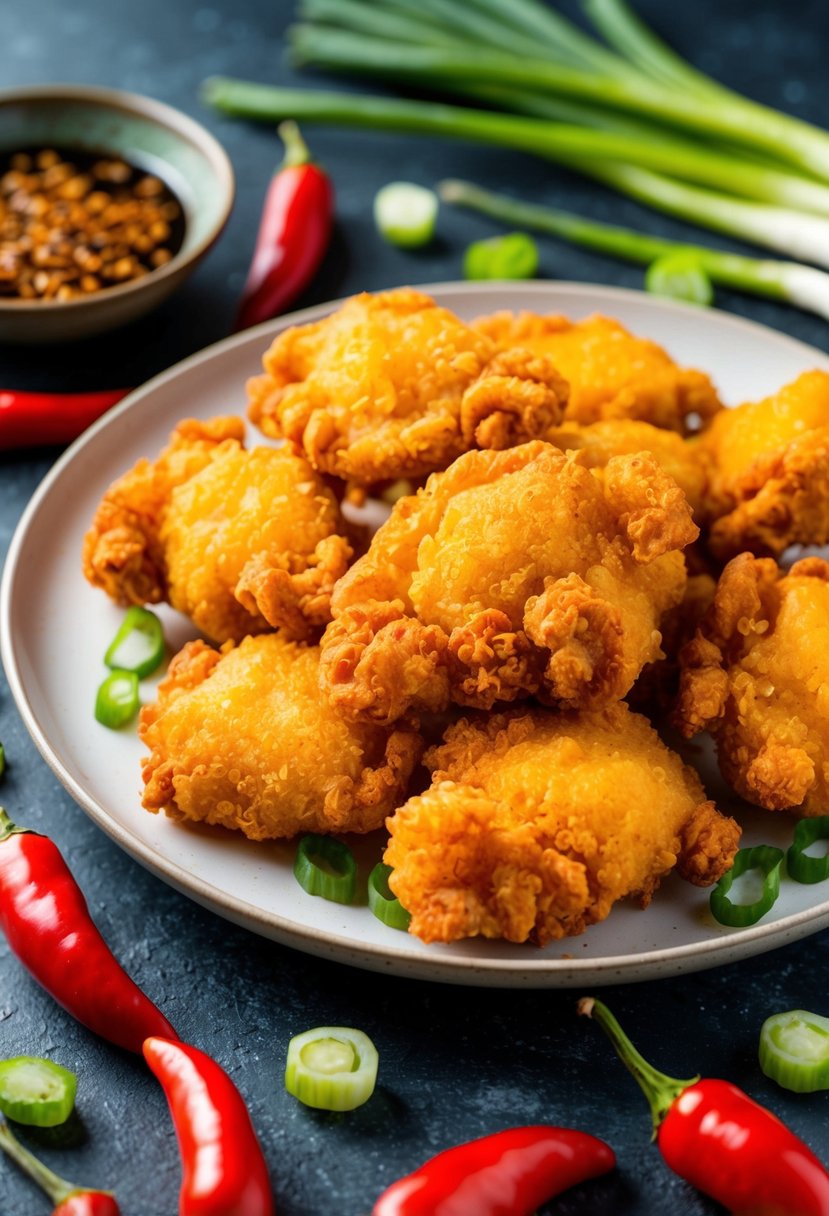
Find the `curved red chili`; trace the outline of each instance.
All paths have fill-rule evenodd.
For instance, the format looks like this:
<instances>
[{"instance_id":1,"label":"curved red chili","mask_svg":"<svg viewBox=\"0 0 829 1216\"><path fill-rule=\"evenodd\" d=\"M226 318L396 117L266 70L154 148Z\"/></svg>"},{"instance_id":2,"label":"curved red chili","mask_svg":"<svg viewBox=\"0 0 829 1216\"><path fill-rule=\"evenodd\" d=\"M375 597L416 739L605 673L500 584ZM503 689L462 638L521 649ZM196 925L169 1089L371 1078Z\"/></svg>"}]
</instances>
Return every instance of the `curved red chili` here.
<instances>
[{"instance_id":1,"label":"curved red chili","mask_svg":"<svg viewBox=\"0 0 829 1216\"><path fill-rule=\"evenodd\" d=\"M144 1040L153 1033L176 1039L176 1033L170 1023L120 966L90 917L86 901L56 845L46 837L15 825L0 807L0 925L18 959L55 1000L92 1031L119 1046L140 1054Z\"/></svg>"},{"instance_id":2,"label":"curved red chili","mask_svg":"<svg viewBox=\"0 0 829 1216\"><path fill-rule=\"evenodd\" d=\"M579 1003L579 1011L595 1018L608 1035L616 1051L641 1086L651 1108L656 1138L664 1160L674 1172L726 1207L735 1216L829 1216L829 1173L812 1151L774 1115L732 1084L718 1079L675 1080L657 1071L637 1052L609 1010L600 1002L588 997Z\"/></svg>"},{"instance_id":3,"label":"curved red chili","mask_svg":"<svg viewBox=\"0 0 829 1216\"><path fill-rule=\"evenodd\" d=\"M10 1159L42 1189L56 1205L51 1216L121 1216L120 1209L113 1195L109 1192L85 1189L58 1176L16 1139L5 1120L0 1119L0 1146Z\"/></svg>"},{"instance_id":4,"label":"curved red chili","mask_svg":"<svg viewBox=\"0 0 829 1216\"><path fill-rule=\"evenodd\" d=\"M457 1216L460 1212L484 1216L528 1216L547 1200L578 1183L602 1174L615 1167L615 1153L604 1141L577 1130L539 1125L510 1129L456 1146L433 1157L416 1171L393 1184L375 1203L371 1216Z\"/></svg>"},{"instance_id":5,"label":"curved red chili","mask_svg":"<svg viewBox=\"0 0 829 1216\"><path fill-rule=\"evenodd\" d=\"M0 450L29 446L65 444L75 439L107 410L128 394L129 388L76 393L0 390Z\"/></svg>"},{"instance_id":6,"label":"curved red chili","mask_svg":"<svg viewBox=\"0 0 829 1216\"><path fill-rule=\"evenodd\" d=\"M286 149L282 164L271 180L263 208L254 254L233 328L237 331L270 319L283 311L311 281L323 258L330 242L334 207L334 195L330 180L323 170L311 161L310 154L295 123L289 121L281 124L278 130Z\"/></svg>"},{"instance_id":7,"label":"curved red chili","mask_svg":"<svg viewBox=\"0 0 829 1216\"><path fill-rule=\"evenodd\" d=\"M235 1085L221 1067L205 1053L183 1042L151 1037L144 1044L144 1056L165 1092L178 1138L183 1174L179 1200L179 1216L274 1216L274 1207L267 1167L244 1101Z\"/></svg>"}]
</instances>

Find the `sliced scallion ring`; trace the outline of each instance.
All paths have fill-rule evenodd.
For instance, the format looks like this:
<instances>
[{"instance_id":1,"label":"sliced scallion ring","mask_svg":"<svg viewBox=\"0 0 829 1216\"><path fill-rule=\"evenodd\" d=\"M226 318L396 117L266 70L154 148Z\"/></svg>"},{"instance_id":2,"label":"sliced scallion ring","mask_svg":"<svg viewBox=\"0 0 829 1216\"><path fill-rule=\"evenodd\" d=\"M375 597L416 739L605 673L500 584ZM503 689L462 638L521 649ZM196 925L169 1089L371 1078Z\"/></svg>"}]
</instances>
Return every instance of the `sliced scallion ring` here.
<instances>
[{"instance_id":1,"label":"sliced scallion ring","mask_svg":"<svg viewBox=\"0 0 829 1216\"><path fill-rule=\"evenodd\" d=\"M704 307L710 306L714 298L713 285L700 260L690 253L679 252L667 254L658 258L648 266L645 276L645 286L647 291L653 294L690 303Z\"/></svg>"},{"instance_id":2,"label":"sliced scallion ring","mask_svg":"<svg viewBox=\"0 0 829 1216\"><path fill-rule=\"evenodd\" d=\"M401 248L416 248L427 244L434 235L439 205L438 196L430 189L410 182L396 181L388 184L380 189L375 196L373 207L374 219L379 232L390 243Z\"/></svg>"},{"instance_id":3,"label":"sliced scallion ring","mask_svg":"<svg viewBox=\"0 0 829 1216\"><path fill-rule=\"evenodd\" d=\"M829 1089L829 1019L803 1010L792 1010L771 1016L763 1024L760 1035L759 1058L762 1071L783 1087L798 1093L805 1093Z\"/></svg>"},{"instance_id":4,"label":"sliced scallion ring","mask_svg":"<svg viewBox=\"0 0 829 1216\"><path fill-rule=\"evenodd\" d=\"M99 685L96 697L95 710L95 719L103 725L112 729L117 729L127 724L135 717L140 704L137 673L129 671L115 670Z\"/></svg>"},{"instance_id":5,"label":"sliced scallion ring","mask_svg":"<svg viewBox=\"0 0 829 1216\"><path fill-rule=\"evenodd\" d=\"M0 1061L0 1111L10 1119L29 1126L49 1127L60 1125L67 1120L74 1107L77 1079L71 1071L49 1060L24 1055Z\"/></svg>"},{"instance_id":6,"label":"sliced scallion ring","mask_svg":"<svg viewBox=\"0 0 829 1216\"><path fill-rule=\"evenodd\" d=\"M331 837L314 834L302 836L298 846L294 864L294 874L301 887L309 894L342 904L353 904L356 894L357 872L356 862L350 849L344 844Z\"/></svg>"},{"instance_id":7,"label":"sliced scallion ring","mask_svg":"<svg viewBox=\"0 0 829 1216\"><path fill-rule=\"evenodd\" d=\"M361 1031L345 1027L319 1027L291 1038L288 1049L285 1076L285 1088L303 1104L319 1109L333 1111L346 1111L354 1109L368 1100L375 1088L379 1058L371 1039Z\"/></svg>"},{"instance_id":8,"label":"sliced scallion ring","mask_svg":"<svg viewBox=\"0 0 829 1216\"><path fill-rule=\"evenodd\" d=\"M140 680L155 671L162 661L165 653L165 641L161 622L155 613L139 605L132 605L128 609L118 630L104 657L105 665L110 668L134 672Z\"/></svg>"},{"instance_id":9,"label":"sliced scallion ring","mask_svg":"<svg viewBox=\"0 0 829 1216\"><path fill-rule=\"evenodd\" d=\"M373 914L386 925L396 929L407 930L411 919L410 913L404 909L397 898L390 889L388 879L392 872L392 868L379 861L370 873L368 881L368 905Z\"/></svg>"},{"instance_id":10,"label":"sliced scallion ring","mask_svg":"<svg viewBox=\"0 0 829 1216\"><path fill-rule=\"evenodd\" d=\"M829 840L829 816L801 819L795 827L793 842L786 854L786 865L789 876L799 883L808 884L826 880L829 876L829 852L816 856L808 855L805 850L819 840Z\"/></svg>"},{"instance_id":11,"label":"sliced scallion ring","mask_svg":"<svg viewBox=\"0 0 829 1216\"><path fill-rule=\"evenodd\" d=\"M526 233L517 232L479 241L469 245L464 254L463 271L465 280L500 280L531 279L537 274L539 263L539 252L535 241Z\"/></svg>"},{"instance_id":12,"label":"sliced scallion ring","mask_svg":"<svg viewBox=\"0 0 829 1216\"><path fill-rule=\"evenodd\" d=\"M724 874L712 891L710 897L710 910L718 922L731 927L745 927L755 924L771 909L779 894L781 867L784 855L781 849L766 844L738 850L734 858L732 868ZM761 881L761 886L755 899L743 902L732 902L729 892L735 880L755 870Z\"/></svg>"}]
</instances>

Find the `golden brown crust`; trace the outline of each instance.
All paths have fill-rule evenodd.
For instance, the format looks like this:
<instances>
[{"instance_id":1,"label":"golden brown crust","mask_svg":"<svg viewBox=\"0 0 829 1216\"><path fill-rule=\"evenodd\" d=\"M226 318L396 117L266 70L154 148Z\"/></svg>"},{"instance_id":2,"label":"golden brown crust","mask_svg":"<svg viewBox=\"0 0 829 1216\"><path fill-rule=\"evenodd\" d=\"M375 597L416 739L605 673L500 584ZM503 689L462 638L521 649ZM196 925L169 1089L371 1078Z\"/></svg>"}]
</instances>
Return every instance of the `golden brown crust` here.
<instances>
[{"instance_id":1,"label":"golden brown crust","mask_svg":"<svg viewBox=\"0 0 829 1216\"><path fill-rule=\"evenodd\" d=\"M663 877L676 865L684 876L703 886L714 882L732 862L740 828L705 800L698 778L661 741L645 719L617 703L598 713L557 714L541 709L524 709L460 720L448 728L442 743L429 749L424 758L433 775L431 788L410 800L389 819L390 840L384 859L393 867L392 888L412 916L411 931L426 941L452 941L476 935L544 945L605 919L616 900L631 897L646 906Z\"/></svg>"},{"instance_id":2,"label":"golden brown crust","mask_svg":"<svg viewBox=\"0 0 829 1216\"><path fill-rule=\"evenodd\" d=\"M759 559L747 553L734 558L723 571L716 594L695 635L680 651L681 681L674 722L686 737L706 728L715 735L722 775L744 799L770 810L796 809L805 816L829 813L829 731L825 700L829 679L829 563L815 556L796 563L786 575L771 559Z\"/></svg>"},{"instance_id":3,"label":"golden brown crust","mask_svg":"<svg viewBox=\"0 0 829 1216\"><path fill-rule=\"evenodd\" d=\"M365 488L398 478L419 477L445 467L469 447L502 448L542 436L561 419L569 387L548 358L519 350L502 350L421 291L404 289L355 296L323 321L286 330L278 336L263 358L265 374L249 381L249 418L268 435L287 438L318 470Z\"/></svg>"},{"instance_id":4,"label":"golden brown crust","mask_svg":"<svg viewBox=\"0 0 829 1216\"><path fill-rule=\"evenodd\" d=\"M143 767L145 809L164 812L175 819L203 822L239 830L254 841L287 837L303 832L367 832L378 828L402 798L422 747L418 734L407 725L388 732L376 726L348 725L318 696L318 648L301 646L274 634L248 638L238 646L227 644L220 653L202 642L190 643L173 661L159 688L157 703L142 708L139 735L150 751Z\"/></svg>"}]
</instances>

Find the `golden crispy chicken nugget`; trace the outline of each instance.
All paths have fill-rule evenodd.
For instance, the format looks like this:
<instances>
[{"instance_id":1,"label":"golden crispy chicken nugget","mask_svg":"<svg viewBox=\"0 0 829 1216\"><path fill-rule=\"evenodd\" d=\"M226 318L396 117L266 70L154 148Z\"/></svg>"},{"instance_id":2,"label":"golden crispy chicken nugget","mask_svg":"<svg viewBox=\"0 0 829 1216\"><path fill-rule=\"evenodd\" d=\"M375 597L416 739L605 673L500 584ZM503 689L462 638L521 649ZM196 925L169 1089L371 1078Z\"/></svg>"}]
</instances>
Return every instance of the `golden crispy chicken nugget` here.
<instances>
[{"instance_id":1,"label":"golden crispy chicken nugget","mask_svg":"<svg viewBox=\"0 0 829 1216\"><path fill-rule=\"evenodd\" d=\"M759 559L747 553L734 558L722 573L713 602L693 639L680 651L681 679L675 722L686 738L706 728L715 736L721 770L726 780L746 800L770 810L796 809L801 816L829 814L829 562L812 556L795 563L787 574L770 558Z\"/></svg>"},{"instance_id":2,"label":"golden crispy chicken nugget","mask_svg":"<svg viewBox=\"0 0 829 1216\"><path fill-rule=\"evenodd\" d=\"M426 761L433 774L432 788L408 801L389 820L390 839L384 859L393 869L390 886L412 916L411 931L423 940L449 942L476 935L540 944L578 933L607 917L615 901L632 895L645 907L664 876L675 867L698 886L713 883L731 866L741 829L707 801L697 775L664 745L646 720L618 702L602 711L557 714L545 709L519 710L459 722L449 728L443 744L427 751Z\"/></svg>"},{"instance_id":3,"label":"golden crispy chicken nugget","mask_svg":"<svg viewBox=\"0 0 829 1216\"><path fill-rule=\"evenodd\" d=\"M518 313L501 312L476 320L473 325L499 345L519 346L550 358L571 387L564 421L587 424L606 419L636 419L683 434L695 431L722 408L715 389L705 372L679 367L656 342L633 335L617 321L597 314L576 322L559 315L540 316L529 312Z\"/></svg>"},{"instance_id":4,"label":"golden crispy chicken nugget","mask_svg":"<svg viewBox=\"0 0 829 1216\"><path fill-rule=\"evenodd\" d=\"M143 766L144 807L179 820L201 822L238 830L253 840L289 837L301 833L371 832L400 802L421 749L419 736L407 726L391 731L376 726L348 724L321 698L318 683L318 649L285 640L279 633L247 638L235 648L229 642L220 652L200 640L188 643L172 662L155 702L141 709L140 738L151 751Z\"/></svg>"},{"instance_id":5,"label":"golden crispy chicken nugget","mask_svg":"<svg viewBox=\"0 0 829 1216\"><path fill-rule=\"evenodd\" d=\"M659 625L662 614L681 600L686 578L682 548L698 535L682 491L647 453L613 457L604 470L590 470L549 444L537 441L505 452L470 452L459 458L446 472L433 475L419 494L400 500L364 555L336 586L331 603L335 618L322 639L322 670L332 702L351 717L390 723L410 710L441 710L451 701L480 709L532 695L567 708L596 707L625 695L645 663L661 655Z\"/></svg>"},{"instance_id":6,"label":"golden crispy chicken nugget","mask_svg":"<svg viewBox=\"0 0 829 1216\"><path fill-rule=\"evenodd\" d=\"M352 553L336 498L305 459L285 449L262 447L246 452L242 442L244 426L239 418L220 418L204 423L193 420L181 422L156 462L142 460L108 489L84 541L83 566L86 578L120 604L167 602L186 615L213 641L222 642L279 627L296 640L317 637L330 618L330 597L334 582L345 572Z\"/></svg>"},{"instance_id":7,"label":"golden crispy chicken nugget","mask_svg":"<svg viewBox=\"0 0 829 1216\"><path fill-rule=\"evenodd\" d=\"M278 335L263 358L264 374L249 381L250 419L268 435L289 439L316 468L362 488L404 477L417 477L447 466L456 456L473 447L503 449L543 435L561 419L569 387L547 357L514 348L501 348L420 291L405 289L355 296L323 321L289 329Z\"/></svg>"},{"instance_id":8,"label":"golden crispy chicken nugget","mask_svg":"<svg viewBox=\"0 0 829 1216\"><path fill-rule=\"evenodd\" d=\"M805 373L766 399L721 412L700 441L700 450L709 460L712 470L707 513L712 522L708 543L713 554L722 561L743 551L778 556L791 544L823 544L829 541L829 372L814 370Z\"/></svg>"}]
</instances>

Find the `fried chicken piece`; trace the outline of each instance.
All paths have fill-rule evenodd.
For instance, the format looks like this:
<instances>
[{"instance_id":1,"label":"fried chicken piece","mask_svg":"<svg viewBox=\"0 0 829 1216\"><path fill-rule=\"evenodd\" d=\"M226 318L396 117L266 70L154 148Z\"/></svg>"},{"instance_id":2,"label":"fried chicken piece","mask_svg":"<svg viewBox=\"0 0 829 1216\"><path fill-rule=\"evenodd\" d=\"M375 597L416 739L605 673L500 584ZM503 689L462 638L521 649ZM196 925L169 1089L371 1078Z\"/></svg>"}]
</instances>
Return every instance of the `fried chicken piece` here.
<instances>
[{"instance_id":1,"label":"fried chicken piece","mask_svg":"<svg viewBox=\"0 0 829 1216\"><path fill-rule=\"evenodd\" d=\"M723 407L708 376L699 370L680 368L656 342L635 336L615 320L597 314L576 322L559 315L540 316L529 312L500 312L475 320L472 325L501 346L520 346L535 354L548 356L571 386L564 421L587 424L606 419L638 419L685 435L696 430Z\"/></svg>"},{"instance_id":2,"label":"fried chicken piece","mask_svg":"<svg viewBox=\"0 0 829 1216\"><path fill-rule=\"evenodd\" d=\"M721 562L743 551L778 556L791 544L823 544L829 541L829 372L815 370L806 372L768 398L721 412L700 441L700 450L713 464L708 512L712 522L707 544Z\"/></svg>"},{"instance_id":3,"label":"fried chicken piece","mask_svg":"<svg viewBox=\"0 0 829 1216\"><path fill-rule=\"evenodd\" d=\"M244 423L229 416L205 422L183 421L173 432L169 444L155 461L141 460L107 490L83 543L84 576L120 604L167 602L186 615L212 640L222 642L279 627L296 640L315 638L330 619L330 596L334 581L344 573L352 554L336 498L305 460L285 449L262 447L247 452L243 445Z\"/></svg>"},{"instance_id":4,"label":"fried chicken piece","mask_svg":"<svg viewBox=\"0 0 829 1216\"><path fill-rule=\"evenodd\" d=\"M545 709L519 710L458 722L447 730L444 743L427 751L426 762L433 775L431 788L396 811L388 822L390 837L384 860L394 869L389 884L412 917L411 931L426 942L449 942L476 935L544 945L605 919L615 901L632 895L645 907L664 876L675 867L690 881L702 886L714 883L731 864L741 832L706 799L698 776L664 745L645 719L618 702L601 711L557 714Z\"/></svg>"},{"instance_id":5,"label":"fried chicken piece","mask_svg":"<svg viewBox=\"0 0 829 1216\"><path fill-rule=\"evenodd\" d=\"M318 685L318 648L288 641L278 634L266 634L225 645L220 652L200 640L188 643L173 660L159 689L157 702L141 709L140 737L151 753L143 764L143 807L154 812L164 810L171 818L213 824L240 831L253 840L289 837L301 832L366 832L376 829L401 800L422 747L417 733L408 726L389 731L377 726L347 724L322 699Z\"/></svg>"},{"instance_id":6,"label":"fried chicken piece","mask_svg":"<svg viewBox=\"0 0 829 1216\"><path fill-rule=\"evenodd\" d=\"M263 359L265 374L249 381L249 418L268 435L287 438L318 469L363 487L404 477L418 477L446 467L457 456L472 447L503 449L543 435L561 418L569 387L547 357L517 349L501 348L422 292L407 288L353 297L332 315L317 323L291 328L278 335Z\"/></svg>"},{"instance_id":7,"label":"fried chicken piece","mask_svg":"<svg viewBox=\"0 0 829 1216\"><path fill-rule=\"evenodd\" d=\"M785 574L773 560L744 553L733 559L722 573L713 602L694 637L679 653L682 672L675 722L686 738L706 728L715 736L721 770L726 780L745 800L771 810L796 809L799 815L815 816L829 813L829 562L813 557L800 560Z\"/></svg>"},{"instance_id":8,"label":"fried chicken piece","mask_svg":"<svg viewBox=\"0 0 829 1216\"><path fill-rule=\"evenodd\" d=\"M445 472L434 474L418 494L399 500L367 551L336 586L332 599L333 621L323 637L321 667L331 700L349 717L390 723L412 709L436 712L451 702L480 709L532 695L567 708L596 707L625 695L644 664L661 655L659 625L662 614L682 599L686 576L682 548L698 534L682 491L647 453L611 458L604 470L590 470L549 444L536 441L506 452L467 452Z\"/></svg>"},{"instance_id":9,"label":"fried chicken piece","mask_svg":"<svg viewBox=\"0 0 829 1216\"><path fill-rule=\"evenodd\" d=\"M581 463L590 468L604 468L613 456L648 451L657 462L677 483L683 491L695 516L699 516L706 494L708 483L708 461L696 438L687 439L676 433L636 419L611 418L584 426L573 423L565 423L553 429L548 436L548 441L565 451L579 451Z\"/></svg>"}]
</instances>

